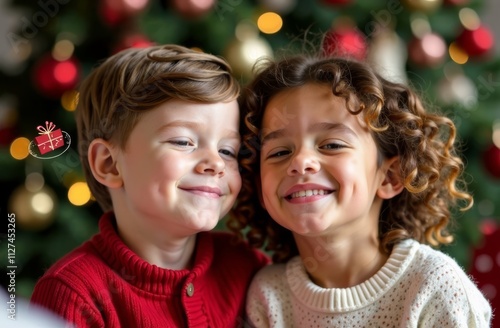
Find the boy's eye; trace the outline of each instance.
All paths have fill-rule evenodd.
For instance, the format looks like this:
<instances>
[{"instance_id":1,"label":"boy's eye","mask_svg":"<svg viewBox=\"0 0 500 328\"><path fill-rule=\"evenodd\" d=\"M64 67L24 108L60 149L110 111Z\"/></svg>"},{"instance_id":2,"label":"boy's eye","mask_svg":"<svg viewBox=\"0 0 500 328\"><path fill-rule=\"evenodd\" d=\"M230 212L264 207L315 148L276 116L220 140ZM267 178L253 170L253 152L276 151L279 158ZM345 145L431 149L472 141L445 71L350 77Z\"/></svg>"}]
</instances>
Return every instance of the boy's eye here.
<instances>
[{"instance_id":1,"label":"boy's eye","mask_svg":"<svg viewBox=\"0 0 500 328\"><path fill-rule=\"evenodd\" d=\"M220 153L223 155L233 158L236 158L236 153L234 151L227 149L220 149L219 152Z\"/></svg>"},{"instance_id":2,"label":"boy's eye","mask_svg":"<svg viewBox=\"0 0 500 328\"><path fill-rule=\"evenodd\" d=\"M288 150L277 150L279 151L272 152L269 154L267 158L276 158L288 155L291 152Z\"/></svg>"},{"instance_id":3,"label":"boy's eye","mask_svg":"<svg viewBox=\"0 0 500 328\"><path fill-rule=\"evenodd\" d=\"M187 147L195 145L190 141L188 140L169 140L168 143L170 143L170 144L182 147Z\"/></svg>"}]
</instances>

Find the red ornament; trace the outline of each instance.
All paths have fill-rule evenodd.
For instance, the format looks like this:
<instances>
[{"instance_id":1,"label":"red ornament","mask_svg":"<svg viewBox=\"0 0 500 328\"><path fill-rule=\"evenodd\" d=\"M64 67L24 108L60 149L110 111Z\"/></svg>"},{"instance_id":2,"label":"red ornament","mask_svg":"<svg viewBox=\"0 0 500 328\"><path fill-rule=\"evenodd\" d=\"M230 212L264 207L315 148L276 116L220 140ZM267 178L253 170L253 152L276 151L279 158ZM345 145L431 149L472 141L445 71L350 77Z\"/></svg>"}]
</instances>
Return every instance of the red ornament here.
<instances>
[{"instance_id":1,"label":"red ornament","mask_svg":"<svg viewBox=\"0 0 500 328\"><path fill-rule=\"evenodd\" d=\"M409 60L413 63L419 66L424 67L434 67L438 66L443 63L445 56L447 52L447 47L445 42L442 37L434 33L429 33L420 38L414 37L410 42L408 46L408 52Z\"/></svg>"},{"instance_id":2,"label":"red ornament","mask_svg":"<svg viewBox=\"0 0 500 328\"><path fill-rule=\"evenodd\" d=\"M133 34L125 36L113 49L113 53L116 53L122 50L129 48L145 48L154 45L155 43L148 39L145 35L138 33L137 34Z\"/></svg>"},{"instance_id":3,"label":"red ornament","mask_svg":"<svg viewBox=\"0 0 500 328\"><path fill-rule=\"evenodd\" d=\"M358 30L354 28L340 27L329 31L325 36L322 47L327 55L346 57L351 57L360 60L365 60L367 53L367 44L365 40L365 36Z\"/></svg>"},{"instance_id":4,"label":"red ornament","mask_svg":"<svg viewBox=\"0 0 500 328\"><path fill-rule=\"evenodd\" d=\"M145 9L149 5L149 0L136 0L132 1L122 0L104 0L99 2L99 6L100 14L103 18L104 22L111 26L117 25L136 15Z\"/></svg>"},{"instance_id":5,"label":"red ornament","mask_svg":"<svg viewBox=\"0 0 500 328\"><path fill-rule=\"evenodd\" d=\"M59 61L55 59L50 55L47 55L39 61L34 70L34 76L33 74L34 83L42 94L50 98L60 98L65 91L75 88L79 80L80 70L79 64L75 58Z\"/></svg>"},{"instance_id":6,"label":"red ornament","mask_svg":"<svg viewBox=\"0 0 500 328\"><path fill-rule=\"evenodd\" d=\"M489 225L488 232L484 234L482 243L478 248L473 251L473 255L470 272L474 280L485 296L489 301L493 309L500 310L500 280L498 277L500 270L500 245L498 241L500 238L500 230L497 224L494 221L490 220L481 224L481 231L485 223ZM491 327L500 327L500 320L495 316L494 316L491 323Z\"/></svg>"},{"instance_id":7,"label":"red ornament","mask_svg":"<svg viewBox=\"0 0 500 328\"><path fill-rule=\"evenodd\" d=\"M489 173L494 177L500 179L500 148L499 148L494 145L491 145L483 154L483 162L484 166Z\"/></svg>"},{"instance_id":8,"label":"red ornament","mask_svg":"<svg viewBox=\"0 0 500 328\"><path fill-rule=\"evenodd\" d=\"M492 32L486 27L481 25L477 29L471 30L467 29L463 29L463 30L457 39L457 44L470 56L475 57L483 55L491 51L494 45L494 38Z\"/></svg>"},{"instance_id":9,"label":"red ornament","mask_svg":"<svg viewBox=\"0 0 500 328\"><path fill-rule=\"evenodd\" d=\"M121 12L111 7L108 3L103 1L104 2L99 2L99 12L101 17L104 22L105 23L110 26L115 26L120 24L126 20L127 18L128 17Z\"/></svg>"},{"instance_id":10,"label":"red ornament","mask_svg":"<svg viewBox=\"0 0 500 328\"><path fill-rule=\"evenodd\" d=\"M177 12L186 18L190 19L194 19L199 18L211 11L215 4L215 0L170 0L173 6Z\"/></svg>"}]
</instances>

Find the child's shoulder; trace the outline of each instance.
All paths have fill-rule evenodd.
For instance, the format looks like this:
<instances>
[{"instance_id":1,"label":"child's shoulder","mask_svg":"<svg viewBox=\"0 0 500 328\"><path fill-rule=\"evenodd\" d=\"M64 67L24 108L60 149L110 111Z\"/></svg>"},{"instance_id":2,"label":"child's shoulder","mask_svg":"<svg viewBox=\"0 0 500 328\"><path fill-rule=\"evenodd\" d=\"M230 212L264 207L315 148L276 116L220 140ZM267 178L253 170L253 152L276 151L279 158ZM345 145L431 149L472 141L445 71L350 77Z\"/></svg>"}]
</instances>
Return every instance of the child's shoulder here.
<instances>
[{"instance_id":1,"label":"child's shoulder","mask_svg":"<svg viewBox=\"0 0 500 328\"><path fill-rule=\"evenodd\" d=\"M87 277L92 276L92 272L103 266L104 262L90 241L88 241L70 252L51 265L42 277L42 279L56 278L60 280L65 280L67 279L72 281L79 280L82 276Z\"/></svg>"},{"instance_id":2,"label":"child's shoulder","mask_svg":"<svg viewBox=\"0 0 500 328\"><path fill-rule=\"evenodd\" d=\"M427 300L433 307L447 310L441 310L447 313L462 313L466 316L470 316L469 319L479 323L488 321L491 314L491 308L487 300L478 288L471 276L468 275L464 268L459 265L457 261L447 254L441 251L426 245L419 244L416 250L415 256L405 275L405 279L411 282L414 290L418 291L418 297L422 300ZM475 326L483 327L482 323Z\"/></svg>"},{"instance_id":3,"label":"child's shoulder","mask_svg":"<svg viewBox=\"0 0 500 328\"><path fill-rule=\"evenodd\" d=\"M440 250L431 247L431 246L414 242L418 244L416 248L416 256L423 268L428 269L430 268L435 269L429 271L430 274L434 274L439 271L443 271L447 273L452 273L456 272L460 273L464 273L464 269L449 255Z\"/></svg>"},{"instance_id":4,"label":"child's shoulder","mask_svg":"<svg viewBox=\"0 0 500 328\"><path fill-rule=\"evenodd\" d=\"M472 298L472 295L474 295L482 300L483 298L471 276L469 276L464 268L458 264L456 260L444 252L433 248L427 245L419 244L415 255L415 259L410 268L410 272L418 275L422 281L432 289L443 291L447 291L454 290L459 291Z\"/></svg>"},{"instance_id":5,"label":"child's shoulder","mask_svg":"<svg viewBox=\"0 0 500 328\"><path fill-rule=\"evenodd\" d=\"M284 299L290 299L290 292L289 279L291 275L293 280L300 279L297 274L293 273L289 276L287 272L287 266L289 262L283 263L270 264L261 268L255 275L249 288L249 295L252 295L252 298L258 298L265 293L269 297L276 297Z\"/></svg>"}]
</instances>

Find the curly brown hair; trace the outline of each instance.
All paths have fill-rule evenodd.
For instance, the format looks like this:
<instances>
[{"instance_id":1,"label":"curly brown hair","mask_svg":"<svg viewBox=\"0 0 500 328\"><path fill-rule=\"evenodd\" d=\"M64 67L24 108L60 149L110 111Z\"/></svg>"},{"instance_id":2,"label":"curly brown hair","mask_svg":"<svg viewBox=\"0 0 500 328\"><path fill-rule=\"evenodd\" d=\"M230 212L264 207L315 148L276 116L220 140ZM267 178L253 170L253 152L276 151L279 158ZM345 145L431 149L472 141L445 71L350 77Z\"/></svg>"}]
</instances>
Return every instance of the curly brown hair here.
<instances>
[{"instance_id":1,"label":"curly brown hair","mask_svg":"<svg viewBox=\"0 0 500 328\"><path fill-rule=\"evenodd\" d=\"M230 229L238 233L244 232L250 244L271 251L275 262L283 262L298 254L291 232L277 224L263 208L260 201L260 130L265 109L271 98L284 90L302 86L309 83L328 85L335 96L344 98L348 109L353 116L361 114L371 131L381 158L399 157L400 176L404 185L403 191L392 199L384 200L379 221L379 236L382 249L389 253L394 244L403 239L412 238L422 243L438 246L452 242L452 236L448 229L453 209L467 210L472 206L473 201L461 176L463 172L463 162L457 154L455 143L456 129L452 121L446 117L426 110L418 95L407 86L391 82L381 77L366 63L343 58L300 55L265 63L254 79L244 91L241 104L244 115L242 127L243 145L241 161L243 184L234 217L227 222Z\"/></svg>"},{"instance_id":2,"label":"curly brown hair","mask_svg":"<svg viewBox=\"0 0 500 328\"><path fill-rule=\"evenodd\" d=\"M239 96L240 88L238 80L232 76L230 67L224 59L177 45L161 45L142 49L134 48L124 50L110 57L90 73L80 87L80 96L76 114L78 137L78 148L83 168L90 190L104 211L113 209L108 189L94 178L88 162L88 147L92 140L99 138L110 141L124 148L130 133L144 113L172 99L177 99L200 103L211 103L232 101Z\"/></svg>"}]
</instances>

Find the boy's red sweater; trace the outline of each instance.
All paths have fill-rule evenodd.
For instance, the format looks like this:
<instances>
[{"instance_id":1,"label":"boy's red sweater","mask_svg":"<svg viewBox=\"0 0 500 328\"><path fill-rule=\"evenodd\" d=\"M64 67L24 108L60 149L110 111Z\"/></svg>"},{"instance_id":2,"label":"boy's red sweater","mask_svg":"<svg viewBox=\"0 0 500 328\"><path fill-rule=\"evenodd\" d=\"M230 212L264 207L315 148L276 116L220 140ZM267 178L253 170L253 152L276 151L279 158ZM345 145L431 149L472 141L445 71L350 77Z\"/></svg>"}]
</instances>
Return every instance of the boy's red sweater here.
<instances>
[{"instance_id":1,"label":"boy's red sweater","mask_svg":"<svg viewBox=\"0 0 500 328\"><path fill-rule=\"evenodd\" d=\"M247 288L255 272L268 263L268 258L260 252L239 241L232 234L221 232L205 232L198 235L193 268L189 270L174 270L162 269L143 260L126 246L117 234L113 213L107 213L99 220L100 232L91 239L54 264L36 284L31 301L49 309L79 327L244 327L244 307Z\"/></svg>"}]
</instances>

